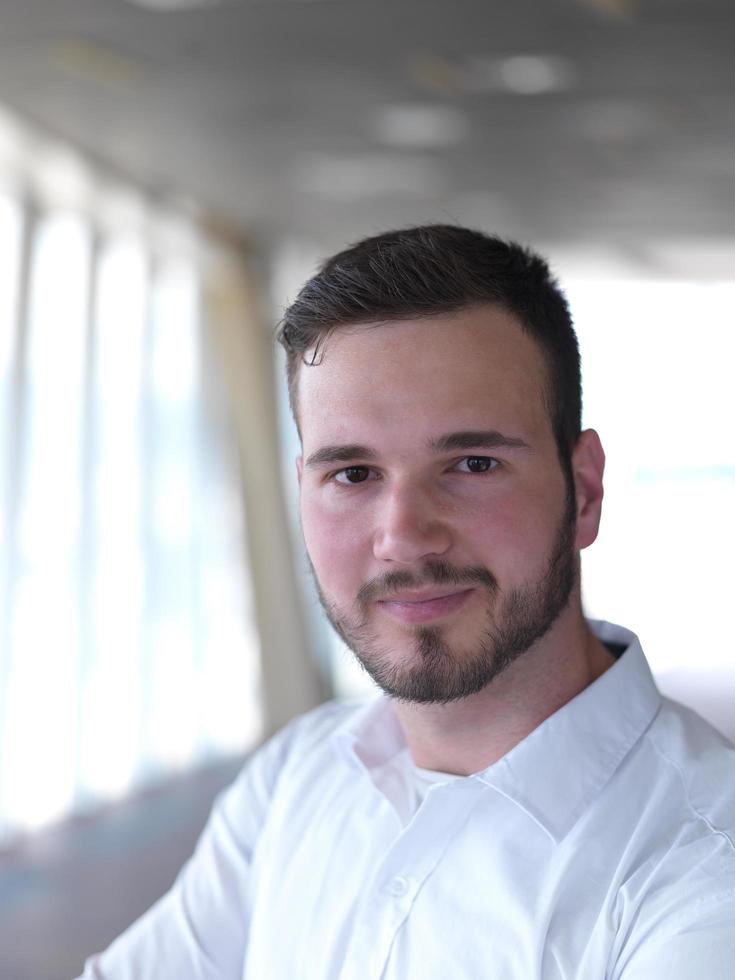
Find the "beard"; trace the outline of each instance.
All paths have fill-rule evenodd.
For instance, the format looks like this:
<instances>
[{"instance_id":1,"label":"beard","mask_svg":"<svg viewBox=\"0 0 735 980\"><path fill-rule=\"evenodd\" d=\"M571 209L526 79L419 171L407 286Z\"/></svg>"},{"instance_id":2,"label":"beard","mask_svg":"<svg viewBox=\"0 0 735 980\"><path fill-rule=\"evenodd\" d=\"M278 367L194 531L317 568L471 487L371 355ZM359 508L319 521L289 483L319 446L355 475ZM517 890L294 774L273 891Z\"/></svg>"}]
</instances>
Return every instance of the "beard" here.
<instances>
[{"instance_id":1,"label":"beard","mask_svg":"<svg viewBox=\"0 0 735 980\"><path fill-rule=\"evenodd\" d=\"M332 626L376 684L389 696L406 702L444 704L468 697L482 690L547 633L567 604L578 577L578 560L574 547L576 508L573 485L568 484L565 511L543 571L537 579L503 593L494 575L484 565L457 569L440 560L428 559L418 576L406 571L391 572L363 586L358 592L356 604L358 615L346 615L325 595L309 559L320 601ZM416 589L437 585L482 587L487 593L485 624L475 646L468 650L448 644L442 626L416 627L413 632L415 655L409 663L396 661L395 654L381 645L375 631L367 624L373 601L403 589Z\"/></svg>"}]
</instances>

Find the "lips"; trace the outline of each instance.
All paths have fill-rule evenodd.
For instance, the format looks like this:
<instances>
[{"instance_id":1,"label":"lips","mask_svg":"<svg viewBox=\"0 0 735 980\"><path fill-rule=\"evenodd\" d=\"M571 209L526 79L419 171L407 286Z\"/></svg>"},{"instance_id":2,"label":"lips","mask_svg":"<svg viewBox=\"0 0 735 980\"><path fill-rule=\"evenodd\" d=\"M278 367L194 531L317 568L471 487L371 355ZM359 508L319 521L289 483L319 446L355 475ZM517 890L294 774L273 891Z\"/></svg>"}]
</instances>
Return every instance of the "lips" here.
<instances>
[{"instance_id":1,"label":"lips","mask_svg":"<svg viewBox=\"0 0 735 980\"><path fill-rule=\"evenodd\" d=\"M423 623L442 618L458 610L470 597L476 589L471 588L448 594L445 590L425 590L421 592L405 592L389 599L380 600L377 605L391 616L404 623L411 624Z\"/></svg>"}]
</instances>

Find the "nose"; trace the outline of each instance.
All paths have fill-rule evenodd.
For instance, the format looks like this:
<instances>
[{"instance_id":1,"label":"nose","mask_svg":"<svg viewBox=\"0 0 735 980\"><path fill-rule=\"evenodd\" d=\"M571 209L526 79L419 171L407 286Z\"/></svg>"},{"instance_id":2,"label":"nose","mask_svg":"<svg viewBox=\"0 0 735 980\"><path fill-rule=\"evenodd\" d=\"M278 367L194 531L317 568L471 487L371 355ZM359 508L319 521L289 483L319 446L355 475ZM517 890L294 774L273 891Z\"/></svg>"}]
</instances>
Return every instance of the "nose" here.
<instances>
[{"instance_id":1,"label":"nose","mask_svg":"<svg viewBox=\"0 0 735 980\"><path fill-rule=\"evenodd\" d=\"M446 553L451 545L451 532L445 517L426 493L414 487L396 485L383 497L377 514L373 542L373 554L376 559L406 564L413 563L421 559Z\"/></svg>"}]
</instances>

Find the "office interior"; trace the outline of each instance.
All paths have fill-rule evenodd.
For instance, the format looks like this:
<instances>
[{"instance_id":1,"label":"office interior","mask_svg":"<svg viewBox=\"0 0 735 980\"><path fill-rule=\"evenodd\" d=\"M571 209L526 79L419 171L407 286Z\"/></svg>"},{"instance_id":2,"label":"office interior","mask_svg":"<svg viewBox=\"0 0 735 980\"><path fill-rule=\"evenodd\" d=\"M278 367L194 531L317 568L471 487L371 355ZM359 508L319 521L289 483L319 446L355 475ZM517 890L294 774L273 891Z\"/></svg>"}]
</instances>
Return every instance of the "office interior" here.
<instances>
[{"instance_id":1,"label":"office interior","mask_svg":"<svg viewBox=\"0 0 735 980\"><path fill-rule=\"evenodd\" d=\"M260 743L294 717L329 698L368 697L376 693L323 619L300 540L295 465L299 440L289 413L282 352L272 340L281 312L323 258L366 235L415 223L458 223L525 242L546 255L570 299L583 355L584 423L598 429L607 452L606 502L600 539L583 557L586 610L637 631L663 692L692 707L735 741L735 647L730 626L735 544L735 58L735 7L723 0L36 0L8 0L0 9L0 902L1 980L57 980L79 974L85 957L103 948L165 892L193 848L214 800Z\"/></svg>"}]
</instances>

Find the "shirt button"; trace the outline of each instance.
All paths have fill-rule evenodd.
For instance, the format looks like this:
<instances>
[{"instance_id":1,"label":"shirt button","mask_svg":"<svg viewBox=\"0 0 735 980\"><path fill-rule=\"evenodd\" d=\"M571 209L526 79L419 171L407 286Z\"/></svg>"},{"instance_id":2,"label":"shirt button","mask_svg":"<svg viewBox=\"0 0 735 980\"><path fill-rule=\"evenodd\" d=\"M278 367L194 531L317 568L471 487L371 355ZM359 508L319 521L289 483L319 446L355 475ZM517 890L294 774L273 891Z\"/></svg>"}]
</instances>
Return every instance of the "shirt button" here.
<instances>
[{"instance_id":1,"label":"shirt button","mask_svg":"<svg viewBox=\"0 0 735 980\"><path fill-rule=\"evenodd\" d=\"M389 895L398 898L402 897L409 891L409 882L404 877L396 876L387 883L386 890Z\"/></svg>"}]
</instances>

